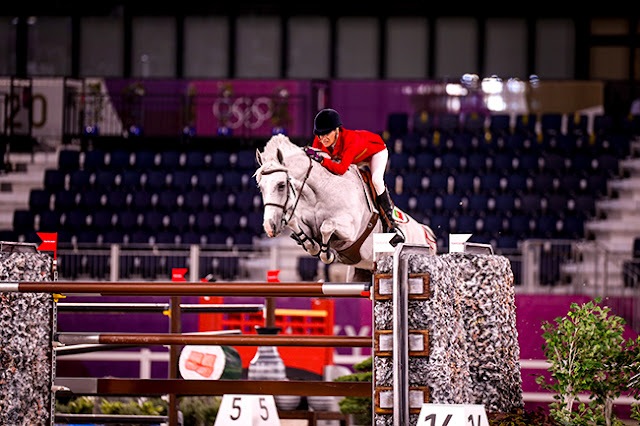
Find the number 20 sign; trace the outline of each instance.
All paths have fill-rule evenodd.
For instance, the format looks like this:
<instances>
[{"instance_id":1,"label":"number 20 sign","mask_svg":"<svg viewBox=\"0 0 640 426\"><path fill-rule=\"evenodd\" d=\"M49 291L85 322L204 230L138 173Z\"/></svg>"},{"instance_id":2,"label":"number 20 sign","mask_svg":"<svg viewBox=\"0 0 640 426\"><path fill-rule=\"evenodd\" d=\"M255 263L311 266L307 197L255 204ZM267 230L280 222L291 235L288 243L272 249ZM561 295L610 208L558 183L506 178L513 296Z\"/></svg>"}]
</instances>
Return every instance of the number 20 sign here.
<instances>
[{"instance_id":1,"label":"number 20 sign","mask_svg":"<svg viewBox=\"0 0 640 426\"><path fill-rule=\"evenodd\" d=\"M416 426L487 426L489 425L485 410L483 405L475 404L462 405L456 404L431 404L427 403L422 406L417 424Z\"/></svg>"}]
</instances>

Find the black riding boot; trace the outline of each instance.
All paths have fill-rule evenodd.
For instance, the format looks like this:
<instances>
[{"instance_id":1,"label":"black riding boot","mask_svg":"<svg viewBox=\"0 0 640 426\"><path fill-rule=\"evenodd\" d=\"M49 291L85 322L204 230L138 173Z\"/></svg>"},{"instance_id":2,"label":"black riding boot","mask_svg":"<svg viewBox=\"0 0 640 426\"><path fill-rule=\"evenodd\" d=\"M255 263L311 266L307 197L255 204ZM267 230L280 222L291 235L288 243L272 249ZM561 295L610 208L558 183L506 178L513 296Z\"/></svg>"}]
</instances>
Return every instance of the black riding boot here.
<instances>
[{"instance_id":1,"label":"black riding boot","mask_svg":"<svg viewBox=\"0 0 640 426\"><path fill-rule=\"evenodd\" d=\"M394 218L393 213L393 204L387 189L383 193L377 196L378 205L381 211L383 218L383 223L385 223L387 228L387 232L393 233L397 234L390 240L390 244L395 247L398 243L405 242L405 237L403 233L397 225Z\"/></svg>"}]
</instances>

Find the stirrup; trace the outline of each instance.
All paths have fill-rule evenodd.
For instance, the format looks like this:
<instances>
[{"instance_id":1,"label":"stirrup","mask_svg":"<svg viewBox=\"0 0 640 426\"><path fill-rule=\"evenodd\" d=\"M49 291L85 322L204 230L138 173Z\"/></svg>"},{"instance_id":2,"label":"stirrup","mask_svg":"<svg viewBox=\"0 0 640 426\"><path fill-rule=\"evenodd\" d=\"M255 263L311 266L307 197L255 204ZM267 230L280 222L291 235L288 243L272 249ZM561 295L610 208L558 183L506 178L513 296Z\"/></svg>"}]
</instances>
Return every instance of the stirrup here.
<instances>
[{"instance_id":1,"label":"stirrup","mask_svg":"<svg viewBox=\"0 0 640 426\"><path fill-rule=\"evenodd\" d=\"M396 233L395 234L389 242L393 247L395 247L400 243L404 243L406 239L403 233L399 228L395 227L395 229L390 230Z\"/></svg>"}]
</instances>

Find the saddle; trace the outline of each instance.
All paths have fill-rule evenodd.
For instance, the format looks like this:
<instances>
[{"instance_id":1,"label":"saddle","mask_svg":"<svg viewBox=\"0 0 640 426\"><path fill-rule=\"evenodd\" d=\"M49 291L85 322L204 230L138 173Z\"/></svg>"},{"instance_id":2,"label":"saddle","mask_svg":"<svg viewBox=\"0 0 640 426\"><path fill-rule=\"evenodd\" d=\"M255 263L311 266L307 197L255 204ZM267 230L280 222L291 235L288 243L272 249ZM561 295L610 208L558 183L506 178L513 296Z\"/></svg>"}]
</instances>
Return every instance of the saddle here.
<instances>
[{"instance_id":1,"label":"saddle","mask_svg":"<svg viewBox=\"0 0 640 426\"><path fill-rule=\"evenodd\" d=\"M375 225L379 218L379 213L376 208L372 196L375 192L371 179L371 173L369 169L357 167L358 175L361 179L371 215L367 224L367 227L365 231L352 245L347 248L337 252L338 259L342 264L351 265L359 263L362 258L360 254L360 248L364 242L373 230Z\"/></svg>"}]
</instances>

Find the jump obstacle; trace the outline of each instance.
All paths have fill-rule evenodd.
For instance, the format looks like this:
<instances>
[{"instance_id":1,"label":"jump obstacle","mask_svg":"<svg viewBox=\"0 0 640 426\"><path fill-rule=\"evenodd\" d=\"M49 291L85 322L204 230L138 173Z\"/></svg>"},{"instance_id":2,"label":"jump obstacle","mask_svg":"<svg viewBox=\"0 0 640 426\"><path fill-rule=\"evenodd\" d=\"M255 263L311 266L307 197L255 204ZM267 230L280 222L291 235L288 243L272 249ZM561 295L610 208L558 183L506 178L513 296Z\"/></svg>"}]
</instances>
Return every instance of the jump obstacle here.
<instances>
[{"instance_id":1,"label":"jump obstacle","mask_svg":"<svg viewBox=\"0 0 640 426\"><path fill-rule=\"evenodd\" d=\"M10 282L1 284L0 293L2 304L2 368L3 394L8 395L0 404L0 424L14 424L17 418L33 424L50 425L54 418L56 386L77 387L91 383L86 392L116 395L162 394L199 395L244 394L293 395L371 396L373 391L375 425L414 426L425 403L452 404L483 404L487 410L507 412L523 406L515 314L513 277L508 260L499 256L454 253L440 256L424 255L424 247L400 244L392 256L384 256L377 261L372 288L368 284L312 283L218 283L197 284L173 283L119 283L47 282L45 255L17 253L2 254L0 278ZM291 340L292 336L256 336L262 339L250 339L246 336L131 335L112 333L73 335L55 332L55 304L52 293L94 293L104 295L256 295L268 297L355 297L369 295L370 290L373 298L373 338L350 338L350 346L372 346L374 353L373 383L349 382L200 381L171 378L165 380L93 379L78 381L55 377L55 352L51 348L55 341L76 341L140 343L148 338L149 344L179 344L202 342L230 342L254 346L287 344L281 340L264 340L282 337ZM297 346L342 344L338 336L295 336ZM16 264L23 265L23 269L15 269Z\"/></svg>"}]
</instances>

